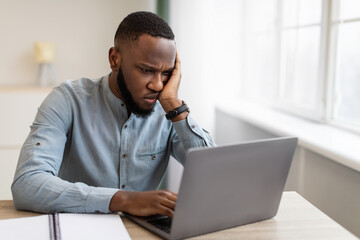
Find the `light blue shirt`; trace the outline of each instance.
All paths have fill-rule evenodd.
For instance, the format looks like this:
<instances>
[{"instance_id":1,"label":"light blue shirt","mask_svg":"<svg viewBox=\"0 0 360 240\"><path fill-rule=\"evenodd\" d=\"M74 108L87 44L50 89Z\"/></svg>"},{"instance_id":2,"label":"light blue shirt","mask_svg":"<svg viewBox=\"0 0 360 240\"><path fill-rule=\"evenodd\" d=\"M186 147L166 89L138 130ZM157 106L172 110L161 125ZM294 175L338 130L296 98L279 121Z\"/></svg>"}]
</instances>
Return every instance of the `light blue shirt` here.
<instances>
[{"instance_id":1,"label":"light blue shirt","mask_svg":"<svg viewBox=\"0 0 360 240\"><path fill-rule=\"evenodd\" d=\"M109 212L109 204L112 197L119 189L130 191L143 191L157 189L162 179L168 164L170 154L180 162L184 160L186 149L214 145L209 134L197 125L190 115L184 120L173 123L165 118L165 113L158 101L154 108L154 113L147 118L141 118L131 114L129 118L127 109L123 101L116 97L109 88L109 75L96 80L82 79L75 81L68 81L53 89L39 108L30 132L21 150L12 188L14 204L19 209L40 212Z\"/></svg>"}]
</instances>

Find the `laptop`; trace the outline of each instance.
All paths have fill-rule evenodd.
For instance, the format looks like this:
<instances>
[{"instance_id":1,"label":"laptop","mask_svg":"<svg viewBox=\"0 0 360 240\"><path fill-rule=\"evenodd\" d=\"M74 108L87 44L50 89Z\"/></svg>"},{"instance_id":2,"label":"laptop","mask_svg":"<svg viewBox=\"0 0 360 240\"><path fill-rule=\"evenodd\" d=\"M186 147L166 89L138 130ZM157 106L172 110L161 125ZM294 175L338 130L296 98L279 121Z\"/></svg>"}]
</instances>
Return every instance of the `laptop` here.
<instances>
[{"instance_id":1,"label":"laptop","mask_svg":"<svg viewBox=\"0 0 360 240\"><path fill-rule=\"evenodd\" d=\"M271 218L276 215L297 143L297 138L289 137L252 141L238 144L208 148L195 148L187 151L184 169L173 219L166 216L160 215L145 217L139 217L124 213L129 219L165 239L182 239L251 223Z\"/></svg>"}]
</instances>

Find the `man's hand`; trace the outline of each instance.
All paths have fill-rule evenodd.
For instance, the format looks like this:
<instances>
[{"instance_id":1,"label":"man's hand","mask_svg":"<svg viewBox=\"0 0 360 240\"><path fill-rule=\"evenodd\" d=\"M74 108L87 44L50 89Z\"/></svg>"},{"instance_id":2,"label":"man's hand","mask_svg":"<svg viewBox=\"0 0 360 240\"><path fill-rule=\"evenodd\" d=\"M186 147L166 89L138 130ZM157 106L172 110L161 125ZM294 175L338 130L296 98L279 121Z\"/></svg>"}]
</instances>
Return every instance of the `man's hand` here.
<instances>
[{"instance_id":1,"label":"man's hand","mask_svg":"<svg viewBox=\"0 0 360 240\"><path fill-rule=\"evenodd\" d=\"M175 65L170 78L164 87L159 96L159 100L165 112L167 113L172 110L181 106L182 105L182 101L178 98L178 92L180 84L181 76L181 65L177 51L176 54ZM173 122L182 120L186 118L188 114L188 112L184 112L172 119Z\"/></svg>"},{"instance_id":2,"label":"man's hand","mask_svg":"<svg viewBox=\"0 0 360 240\"><path fill-rule=\"evenodd\" d=\"M182 101L178 99L178 90L180 85L181 75L181 67L179 57L177 51L176 54L175 65L170 78L167 82L160 94L158 98L165 112L168 112L182 105Z\"/></svg>"},{"instance_id":3,"label":"man's hand","mask_svg":"<svg viewBox=\"0 0 360 240\"><path fill-rule=\"evenodd\" d=\"M167 215L165 216L173 217L174 213L174 210L177 198L177 194L170 191L162 190L141 192L137 192L123 191L121 190L114 194L109 206L110 211L121 211L129 213L134 215L141 216L146 216L158 214Z\"/></svg>"}]
</instances>

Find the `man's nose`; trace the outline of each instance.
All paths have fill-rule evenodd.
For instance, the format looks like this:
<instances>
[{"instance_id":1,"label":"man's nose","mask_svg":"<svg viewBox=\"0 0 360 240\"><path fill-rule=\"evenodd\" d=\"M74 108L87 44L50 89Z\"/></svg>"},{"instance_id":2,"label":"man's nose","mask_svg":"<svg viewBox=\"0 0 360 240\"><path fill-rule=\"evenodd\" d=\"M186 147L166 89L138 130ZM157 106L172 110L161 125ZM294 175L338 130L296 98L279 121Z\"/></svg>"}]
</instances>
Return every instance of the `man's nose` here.
<instances>
[{"instance_id":1,"label":"man's nose","mask_svg":"<svg viewBox=\"0 0 360 240\"><path fill-rule=\"evenodd\" d=\"M154 91L159 92L163 89L164 85L163 78L162 80L162 75L160 74L155 74L151 81L149 82L148 87L150 89Z\"/></svg>"}]
</instances>

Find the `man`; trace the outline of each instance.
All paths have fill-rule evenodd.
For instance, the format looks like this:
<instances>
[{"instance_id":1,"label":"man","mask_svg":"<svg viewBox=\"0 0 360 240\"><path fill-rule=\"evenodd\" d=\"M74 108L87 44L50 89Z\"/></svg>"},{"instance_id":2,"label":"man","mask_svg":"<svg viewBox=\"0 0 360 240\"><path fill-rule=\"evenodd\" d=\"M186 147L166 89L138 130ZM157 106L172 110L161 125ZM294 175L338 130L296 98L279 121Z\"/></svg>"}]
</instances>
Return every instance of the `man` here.
<instances>
[{"instance_id":1,"label":"man","mask_svg":"<svg viewBox=\"0 0 360 240\"><path fill-rule=\"evenodd\" d=\"M44 101L39 108L29 135L22 148L12 187L14 203L18 209L42 212L102 212L125 211L132 214L144 216L155 214L162 214L172 217L177 197L175 193L163 190L156 191L166 169L170 154L180 162L184 160L186 150L193 147L213 146L212 138L196 124L189 114L188 106L178 98L178 90L181 76L180 65L173 33L168 24L155 14L147 12L135 12L126 17L119 26L115 36L114 46L109 51L109 62L112 70L111 74L96 80L82 78L76 81L68 81L55 88Z\"/></svg>"}]
</instances>

